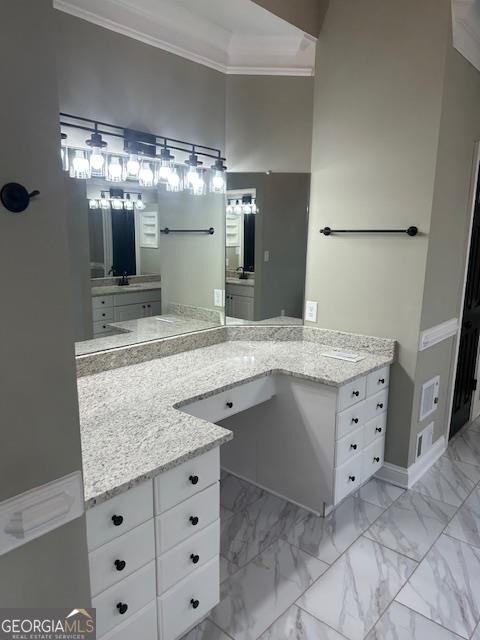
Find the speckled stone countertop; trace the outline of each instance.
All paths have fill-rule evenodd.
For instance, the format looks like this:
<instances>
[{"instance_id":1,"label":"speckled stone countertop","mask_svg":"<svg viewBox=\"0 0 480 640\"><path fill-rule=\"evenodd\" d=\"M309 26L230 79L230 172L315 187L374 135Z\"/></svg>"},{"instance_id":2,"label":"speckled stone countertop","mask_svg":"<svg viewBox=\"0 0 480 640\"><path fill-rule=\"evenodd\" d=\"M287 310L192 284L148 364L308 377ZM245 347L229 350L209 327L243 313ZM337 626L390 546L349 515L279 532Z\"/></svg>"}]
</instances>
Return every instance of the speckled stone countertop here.
<instances>
[{"instance_id":1,"label":"speckled stone countertop","mask_svg":"<svg viewBox=\"0 0 480 640\"><path fill-rule=\"evenodd\" d=\"M282 373L333 386L339 386L393 362L393 354L367 353L361 362L351 363L324 357L321 353L333 347L319 342L299 340L263 341L234 340L80 378L78 382L80 410L85 500L87 508L125 491L139 483L230 440L232 433L221 427L182 412L180 408L191 400L203 398L254 379L275 373Z\"/></svg>"},{"instance_id":2,"label":"speckled stone countertop","mask_svg":"<svg viewBox=\"0 0 480 640\"><path fill-rule=\"evenodd\" d=\"M159 281L134 283L124 286L115 285L99 286L95 286L91 288L92 297L96 297L108 295L131 293L161 289L161 282Z\"/></svg>"}]
</instances>

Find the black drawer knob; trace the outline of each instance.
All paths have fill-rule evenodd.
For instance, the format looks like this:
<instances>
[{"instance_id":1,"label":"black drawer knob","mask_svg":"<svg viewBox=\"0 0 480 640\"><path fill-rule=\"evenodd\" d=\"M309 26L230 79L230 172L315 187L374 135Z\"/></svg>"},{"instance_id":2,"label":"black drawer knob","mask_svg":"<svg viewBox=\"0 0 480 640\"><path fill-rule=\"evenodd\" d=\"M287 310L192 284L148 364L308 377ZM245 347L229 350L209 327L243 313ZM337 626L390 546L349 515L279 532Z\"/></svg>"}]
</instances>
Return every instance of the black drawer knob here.
<instances>
[{"instance_id":1,"label":"black drawer knob","mask_svg":"<svg viewBox=\"0 0 480 640\"><path fill-rule=\"evenodd\" d=\"M197 564L199 562L199 558L200 559L198 554L191 554L191 556L190 557L193 564Z\"/></svg>"},{"instance_id":2,"label":"black drawer knob","mask_svg":"<svg viewBox=\"0 0 480 640\"><path fill-rule=\"evenodd\" d=\"M377 406L377 408L383 409L383 405L384 407L383 403L378 403Z\"/></svg>"},{"instance_id":3,"label":"black drawer knob","mask_svg":"<svg viewBox=\"0 0 480 640\"><path fill-rule=\"evenodd\" d=\"M385 379L383 378L379 378L378 381L378 383L383 385L384 383L385 385Z\"/></svg>"},{"instance_id":4,"label":"black drawer knob","mask_svg":"<svg viewBox=\"0 0 480 640\"><path fill-rule=\"evenodd\" d=\"M105 304L105 300L104 302L102 299L101 304Z\"/></svg>"},{"instance_id":5,"label":"black drawer knob","mask_svg":"<svg viewBox=\"0 0 480 640\"><path fill-rule=\"evenodd\" d=\"M112 521L114 525L115 526L119 526L123 523L124 519L123 516L115 515L112 516Z\"/></svg>"},{"instance_id":6,"label":"black drawer knob","mask_svg":"<svg viewBox=\"0 0 480 640\"><path fill-rule=\"evenodd\" d=\"M106 314L104 313L102 313L102 317L106 317Z\"/></svg>"},{"instance_id":7,"label":"black drawer knob","mask_svg":"<svg viewBox=\"0 0 480 640\"><path fill-rule=\"evenodd\" d=\"M378 463L380 462L380 458L378 457L374 457L373 460L374 462Z\"/></svg>"},{"instance_id":8,"label":"black drawer knob","mask_svg":"<svg viewBox=\"0 0 480 640\"><path fill-rule=\"evenodd\" d=\"M359 420L358 418L352 418L352 423L358 424Z\"/></svg>"},{"instance_id":9,"label":"black drawer knob","mask_svg":"<svg viewBox=\"0 0 480 640\"><path fill-rule=\"evenodd\" d=\"M189 519L189 520L193 526L196 526L198 524L199 520L199 518L195 516L191 516Z\"/></svg>"},{"instance_id":10,"label":"black drawer knob","mask_svg":"<svg viewBox=\"0 0 480 640\"><path fill-rule=\"evenodd\" d=\"M350 476L349 477L349 481L355 482L356 478L356 477L352 475Z\"/></svg>"},{"instance_id":11,"label":"black drawer knob","mask_svg":"<svg viewBox=\"0 0 480 640\"><path fill-rule=\"evenodd\" d=\"M376 432L380 433L382 432L382 428L381 427L377 427L376 430Z\"/></svg>"},{"instance_id":12,"label":"black drawer knob","mask_svg":"<svg viewBox=\"0 0 480 640\"><path fill-rule=\"evenodd\" d=\"M118 560L115 560L114 564L117 570L118 571L122 571L124 570L126 566L126 562L122 560L116 559Z\"/></svg>"},{"instance_id":13,"label":"black drawer knob","mask_svg":"<svg viewBox=\"0 0 480 640\"><path fill-rule=\"evenodd\" d=\"M352 392L352 395L358 397L360 393L358 390L356 390Z\"/></svg>"},{"instance_id":14,"label":"black drawer knob","mask_svg":"<svg viewBox=\"0 0 480 640\"><path fill-rule=\"evenodd\" d=\"M356 450L357 450L357 444L352 444L350 445L351 449Z\"/></svg>"},{"instance_id":15,"label":"black drawer knob","mask_svg":"<svg viewBox=\"0 0 480 640\"><path fill-rule=\"evenodd\" d=\"M198 599L196 599L192 598L190 602L192 608L197 609L199 605L200 604Z\"/></svg>"},{"instance_id":16,"label":"black drawer knob","mask_svg":"<svg viewBox=\"0 0 480 640\"><path fill-rule=\"evenodd\" d=\"M128 608L128 604L119 602L116 606L120 614L123 615L127 612Z\"/></svg>"},{"instance_id":17,"label":"black drawer knob","mask_svg":"<svg viewBox=\"0 0 480 640\"><path fill-rule=\"evenodd\" d=\"M229 408L232 408L233 406L233 402L229 401L230 402L226 402L226 406Z\"/></svg>"},{"instance_id":18,"label":"black drawer knob","mask_svg":"<svg viewBox=\"0 0 480 640\"><path fill-rule=\"evenodd\" d=\"M199 480L199 477L196 475L191 475L190 474L189 479L192 485L194 485L198 484Z\"/></svg>"}]
</instances>

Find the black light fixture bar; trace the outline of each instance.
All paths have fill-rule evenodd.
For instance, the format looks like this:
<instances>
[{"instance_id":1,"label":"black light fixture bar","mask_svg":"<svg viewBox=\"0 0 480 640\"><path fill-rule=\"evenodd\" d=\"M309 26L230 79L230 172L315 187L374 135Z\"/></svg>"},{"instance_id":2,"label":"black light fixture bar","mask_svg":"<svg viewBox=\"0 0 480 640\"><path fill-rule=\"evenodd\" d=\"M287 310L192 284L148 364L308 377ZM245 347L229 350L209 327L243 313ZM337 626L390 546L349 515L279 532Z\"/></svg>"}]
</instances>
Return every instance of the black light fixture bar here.
<instances>
[{"instance_id":1,"label":"black light fixture bar","mask_svg":"<svg viewBox=\"0 0 480 640\"><path fill-rule=\"evenodd\" d=\"M380 234L406 234L411 237L417 236L418 232L418 228L415 226L411 226L406 229L331 229L330 227L326 227L320 230L320 233L326 236L329 236L333 234L346 233L361 234L359 233Z\"/></svg>"},{"instance_id":2,"label":"black light fixture bar","mask_svg":"<svg viewBox=\"0 0 480 640\"><path fill-rule=\"evenodd\" d=\"M224 161L225 159L220 149L196 143L181 140L158 134L151 134L104 122L61 112L60 115L60 124L62 127L71 128L112 137L121 138L127 140L133 140L134 136L128 134L136 134L138 143L143 144L151 144L160 147L167 147L170 149L189 154L193 153L202 156Z\"/></svg>"},{"instance_id":3,"label":"black light fixture bar","mask_svg":"<svg viewBox=\"0 0 480 640\"><path fill-rule=\"evenodd\" d=\"M215 228L211 227L208 229L171 229L167 227L160 230L160 232L167 235L173 233L200 233L212 235L215 233Z\"/></svg>"}]
</instances>

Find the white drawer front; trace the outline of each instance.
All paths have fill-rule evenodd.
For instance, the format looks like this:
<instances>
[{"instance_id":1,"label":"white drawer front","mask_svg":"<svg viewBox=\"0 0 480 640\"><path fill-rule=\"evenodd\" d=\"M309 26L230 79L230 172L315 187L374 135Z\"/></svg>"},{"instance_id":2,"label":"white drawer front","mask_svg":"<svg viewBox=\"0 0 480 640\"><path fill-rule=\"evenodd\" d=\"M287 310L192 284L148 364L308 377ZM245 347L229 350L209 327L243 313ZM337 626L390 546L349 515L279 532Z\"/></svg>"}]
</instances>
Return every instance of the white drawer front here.
<instances>
[{"instance_id":1,"label":"white drawer front","mask_svg":"<svg viewBox=\"0 0 480 640\"><path fill-rule=\"evenodd\" d=\"M219 559L217 556L201 568L191 577L187 578L164 594L158 601L158 613L160 634L161 640L176 640L205 616L219 601Z\"/></svg>"},{"instance_id":2,"label":"white drawer front","mask_svg":"<svg viewBox=\"0 0 480 640\"><path fill-rule=\"evenodd\" d=\"M367 396L373 395L378 392L387 387L388 387L389 383L390 367L388 366L368 374L367 379Z\"/></svg>"},{"instance_id":3,"label":"white drawer front","mask_svg":"<svg viewBox=\"0 0 480 640\"><path fill-rule=\"evenodd\" d=\"M158 640L157 607L156 602L154 601L129 618L130 619L116 627L110 632L98 639L100 640L130 640L134 639L143 640Z\"/></svg>"},{"instance_id":4,"label":"white drawer front","mask_svg":"<svg viewBox=\"0 0 480 640\"><path fill-rule=\"evenodd\" d=\"M383 413L369 421L365 426L364 437L365 438L364 442L365 446L367 446L376 440L385 436L387 419L387 413L383 411Z\"/></svg>"},{"instance_id":5,"label":"white drawer front","mask_svg":"<svg viewBox=\"0 0 480 640\"><path fill-rule=\"evenodd\" d=\"M105 308L109 307L113 307L113 295L111 296L98 296L92 297L92 308L93 310Z\"/></svg>"},{"instance_id":6,"label":"white drawer front","mask_svg":"<svg viewBox=\"0 0 480 640\"><path fill-rule=\"evenodd\" d=\"M340 467L335 470L335 504L337 504L346 496L359 487L362 483L362 466L363 454L360 453Z\"/></svg>"},{"instance_id":7,"label":"white drawer front","mask_svg":"<svg viewBox=\"0 0 480 640\"><path fill-rule=\"evenodd\" d=\"M364 446L364 427L360 427L346 436L346 437L336 442L335 449L335 465L336 467L340 466L352 458L362 450Z\"/></svg>"},{"instance_id":8,"label":"white drawer front","mask_svg":"<svg viewBox=\"0 0 480 640\"><path fill-rule=\"evenodd\" d=\"M100 335L109 331L111 331L111 328L108 323L104 322L94 322L93 324L93 328L94 336L96 336Z\"/></svg>"},{"instance_id":9,"label":"white drawer front","mask_svg":"<svg viewBox=\"0 0 480 640\"><path fill-rule=\"evenodd\" d=\"M95 596L147 564L155 558L155 546L154 523L152 518L143 524L102 546L89 554L91 593Z\"/></svg>"},{"instance_id":10,"label":"white drawer front","mask_svg":"<svg viewBox=\"0 0 480 640\"><path fill-rule=\"evenodd\" d=\"M384 460L384 451L385 439L383 438L368 446L363 452L362 456L363 462L363 468L362 472L364 481L371 477L374 474L383 466Z\"/></svg>"},{"instance_id":11,"label":"white drawer front","mask_svg":"<svg viewBox=\"0 0 480 640\"><path fill-rule=\"evenodd\" d=\"M366 395L366 377L363 377L340 387L338 391L337 406L337 410L340 411L347 408L364 399Z\"/></svg>"},{"instance_id":12,"label":"white drawer front","mask_svg":"<svg viewBox=\"0 0 480 640\"><path fill-rule=\"evenodd\" d=\"M112 629L117 625L130 619L133 615L155 599L156 595L155 574L155 562L151 563L92 599L92 606L96 608L97 628L97 635L100 637Z\"/></svg>"},{"instance_id":13,"label":"white drawer front","mask_svg":"<svg viewBox=\"0 0 480 640\"><path fill-rule=\"evenodd\" d=\"M184 412L210 421L215 422L254 406L270 399L275 393L273 380L272 376L267 376L233 388L229 390L204 399L193 402L179 408Z\"/></svg>"},{"instance_id":14,"label":"white drawer front","mask_svg":"<svg viewBox=\"0 0 480 640\"><path fill-rule=\"evenodd\" d=\"M160 515L155 520L157 551L158 556L187 538L193 535L219 518L219 482L215 484Z\"/></svg>"},{"instance_id":15,"label":"white drawer front","mask_svg":"<svg viewBox=\"0 0 480 640\"><path fill-rule=\"evenodd\" d=\"M388 402L388 389L386 389L368 398L366 402L367 406L367 421L372 419L378 416L387 410Z\"/></svg>"},{"instance_id":16,"label":"white drawer front","mask_svg":"<svg viewBox=\"0 0 480 640\"><path fill-rule=\"evenodd\" d=\"M337 414L336 419L336 438L340 439L342 438L365 423L367 419L367 410L366 401L359 403L348 409Z\"/></svg>"},{"instance_id":17,"label":"white drawer front","mask_svg":"<svg viewBox=\"0 0 480 640\"><path fill-rule=\"evenodd\" d=\"M220 549L220 522L218 520L197 534L189 538L161 556L157 561L157 593L161 595L179 581L192 574L214 557L219 555Z\"/></svg>"},{"instance_id":18,"label":"white drawer front","mask_svg":"<svg viewBox=\"0 0 480 640\"><path fill-rule=\"evenodd\" d=\"M114 315L113 311L113 307L105 307L107 308L93 309L93 322L109 322L113 321Z\"/></svg>"},{"instance_id":19,"label":"white drawer front","mask_svg":"<svg viewBox=\"0 0 480 640\"><path fill-rule=\"evenodd\" d=\"M220 462L219 447L216 448L192 459L158 476L154 481L155 513L159 514L169 509L175 505L210 486L220 478Z\"/></svg>"},{"instance_id":20,"label":"white drawer front","mask_svg":"<svg viewBox=\"0 0 480 640\"><path fill-rule=\"evenodd\" d=\"M86 513L88 550L91 551L134 528L153 517L153 486L150 480L90 509Z\"/></svg>"},{"instance_id":21,"label":"white drawer front","mask_svg":"<svg viewBox=\"0 0 480 640\"><path fill-rule=\"evenodd\" d=\"M129 293L120 293L113 296L115 306L146 303L154 301L159 301L161 298L161 292L159 288L155 290L137 291L137 292L129 290Z\"/></svg>"}]
</instances>

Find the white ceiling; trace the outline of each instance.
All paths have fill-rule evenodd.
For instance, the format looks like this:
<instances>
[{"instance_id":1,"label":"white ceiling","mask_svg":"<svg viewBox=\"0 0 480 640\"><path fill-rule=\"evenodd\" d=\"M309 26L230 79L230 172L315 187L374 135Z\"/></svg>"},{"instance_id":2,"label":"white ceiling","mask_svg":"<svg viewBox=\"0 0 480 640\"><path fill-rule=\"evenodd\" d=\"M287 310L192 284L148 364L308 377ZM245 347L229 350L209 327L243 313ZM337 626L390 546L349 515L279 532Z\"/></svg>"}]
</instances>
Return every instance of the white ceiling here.
<instances>
[{"instance_id":1,"label":"white ceiling","mask_svg":"<svg viewBox=\"0 0 480 640\"><path fill-rule=\"evenodd\" d=\"M480 0L452 0L453 22L453 40L455 48L475 66L480 72Z\"/></svg>"},{"instance_id":2,"label":"white ceiling","mask_svg":"<svg viewBox=\"0 0 480 640\"><path fill-rule=\"evenodd\" d=\"M100 0L53 0L56 8L109 29L213 68L224 73L263 75L313 75L316 39L267 11L250 0Z\"/></svg>"}]
</instances>

